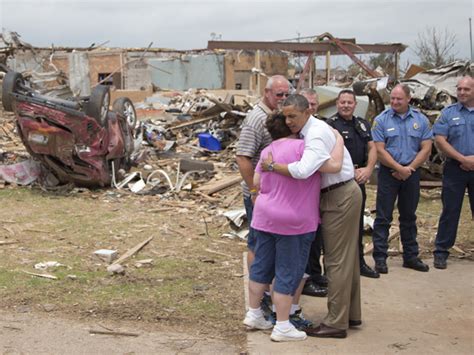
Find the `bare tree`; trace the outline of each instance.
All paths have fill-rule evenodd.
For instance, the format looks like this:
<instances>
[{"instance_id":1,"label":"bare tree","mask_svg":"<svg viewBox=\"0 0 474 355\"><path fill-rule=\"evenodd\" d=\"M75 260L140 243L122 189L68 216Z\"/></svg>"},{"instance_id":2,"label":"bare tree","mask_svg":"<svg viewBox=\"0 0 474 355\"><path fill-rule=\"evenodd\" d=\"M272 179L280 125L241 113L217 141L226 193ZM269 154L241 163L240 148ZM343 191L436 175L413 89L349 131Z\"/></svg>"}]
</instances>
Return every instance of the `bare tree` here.
<instances>
[{"instance_id":1,"label":"bare tree","mask_svg":"<svg viewBox=\"0 0 474 355\"><path fill-rule=\"evenodd\" d=\"M457 41L456 35L448 31L448 29L441 30L434 27L426 27L423 32L418 33L418 38L415 42L414 50L420 61L420 65L428 69L443 65L453 61L457 53L453 52Z\"/></svg>"}]
</instances>

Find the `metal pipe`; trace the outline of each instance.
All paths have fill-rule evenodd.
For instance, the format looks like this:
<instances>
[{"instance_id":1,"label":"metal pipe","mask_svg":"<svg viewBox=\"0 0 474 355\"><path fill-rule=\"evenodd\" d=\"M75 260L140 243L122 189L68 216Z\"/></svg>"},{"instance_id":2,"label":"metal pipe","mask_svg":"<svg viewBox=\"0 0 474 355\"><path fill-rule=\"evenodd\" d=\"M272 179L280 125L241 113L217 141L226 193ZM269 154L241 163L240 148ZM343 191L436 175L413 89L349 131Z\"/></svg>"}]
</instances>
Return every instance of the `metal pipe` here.
<instances>
[{"instance_id":1,"label":"metal pipe","mask_svg":"<svg viewBox=\"0 0 474 355\"><path fill-rule=\"evenodd\" d=\"M474 60L473 43L472 36L472 27L471 18L469 18L469 26L470 42L471 58L471 62L473 62Z\"/></svg>"}]
</instances>

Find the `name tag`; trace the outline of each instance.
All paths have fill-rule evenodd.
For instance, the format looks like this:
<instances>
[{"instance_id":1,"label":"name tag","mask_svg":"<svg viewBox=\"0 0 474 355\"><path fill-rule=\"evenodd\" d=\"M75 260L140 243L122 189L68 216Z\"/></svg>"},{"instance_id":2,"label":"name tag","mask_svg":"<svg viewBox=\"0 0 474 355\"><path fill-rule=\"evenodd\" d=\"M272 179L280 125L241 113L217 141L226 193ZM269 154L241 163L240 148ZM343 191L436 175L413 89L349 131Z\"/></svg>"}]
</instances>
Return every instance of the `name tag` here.
<instances>
[{"instance_id":1,"label":"name tag","mask_svg":"<svg viewBox=\"0 0 474 355\"><path fill-rule=\"evenodd\" d=\"M460 117L456 117L452 118L452 121L455 121L460 119Z\"/></svg>"},{"instance_id":2,"label":"name tag","mask_svg":"<svg viewBox=\"0 0 474 355\"><path fill-rule=\"evenodd\" d=\"M396 129L394 128L389 128L388 127L387 132L393 131Z\"/></svg>"}]
</instances>

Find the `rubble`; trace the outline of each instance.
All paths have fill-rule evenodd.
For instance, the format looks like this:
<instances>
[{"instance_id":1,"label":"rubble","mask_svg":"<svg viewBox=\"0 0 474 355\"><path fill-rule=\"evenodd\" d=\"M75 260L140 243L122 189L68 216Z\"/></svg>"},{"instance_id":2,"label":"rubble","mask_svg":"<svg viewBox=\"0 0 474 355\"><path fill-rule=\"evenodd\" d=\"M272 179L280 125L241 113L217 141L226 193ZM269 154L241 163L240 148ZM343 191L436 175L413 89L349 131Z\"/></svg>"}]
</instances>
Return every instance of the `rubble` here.
<instances>
[{"instance_id":1,"label":"rubble","mask_svg":"<svg viewBox=\"0 0 474 355\"><path fill-rule=\"evenodd\" d=\"M160 198L159 206L150 212L159 212L174 209L179 213L193 208L200 203L204 203L212 209L218 207L228 208L239 198L240 191L236 186L242 181L234 158L236 144L242 122L257 100L257 96L249 95L248 90L241 93L196 89L191 89L184 91L162 90L150 91L143 101L134 103L139 121L133 143L135 165L128 174L119 170L111 185L122 194L155 195ZM438 117L441 109L455 101L455 84L458 76L472 71L472 64L468 62L457 62L432 70L424 71L419 68L412 70L409 78L400 81L410 86L413 93L412 104L425 113L432 122ZM338 87L324 86L316 88L320 95L320 113L326 117L334 113L334 100L341 88L352 85L357 94L362 95L358 99L357 114L371 120L387 106L390 91L394 84L387 75L378 69L376 78L369 79L360 74L356 79L341 75ZM1 111L3 123L0 133L0 157L2 164L28 160L29 156L17 135L14 116ZM430 159L423 167L425 179L439 180L442 173L443 156L434 149ZM237 231L231 229L224 237L245 239L248 231L241 225ZM37 84L46 83L48 75L44 75L44 82L40 73L30 73L31 79ZM439 182L424 181L422 187L429 188L440 186ZM45 178L32 183L44 185ZM370 216L366 216L368 226L372 223ZM236 188L228 194L228 188Z\"/></svg>"}]
</instances>

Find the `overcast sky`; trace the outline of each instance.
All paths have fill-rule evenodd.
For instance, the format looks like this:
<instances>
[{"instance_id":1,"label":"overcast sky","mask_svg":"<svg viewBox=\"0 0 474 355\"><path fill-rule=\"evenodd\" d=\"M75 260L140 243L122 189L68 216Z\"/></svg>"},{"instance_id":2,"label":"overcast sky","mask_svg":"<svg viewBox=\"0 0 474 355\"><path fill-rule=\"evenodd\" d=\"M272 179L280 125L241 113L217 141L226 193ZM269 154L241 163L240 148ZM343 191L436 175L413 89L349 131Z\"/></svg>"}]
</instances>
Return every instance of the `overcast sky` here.
<instances>
[{"instance_id":1,"label":"overcast sky","mask_svg":"<svg viewBox=\"0 0 474 355\"><path fill-rule=\"evenodd\" d=\"M23 40L35 46L74 46L83 47L108 41L109 47L147 47L151 41L154 47L181 49L192 49L205 48L213 32L223 40L248 41L270 41L315 35L328 32L339 38L356 38L358 43L400 42L413 47L418 34L430 26L435 26L442 31L446 29L457 36L456 56L465 59L470 59L469 17L473 17L473 0L389 0L334 0L330 1L308 0L281 1L277 0L136 0L97 0L91 1L69 0L0 0L0 23L2 28L19 33ZM412 49L407 49L402 56L402 61L416 61Z\"/></svg>"}]
</instances>

